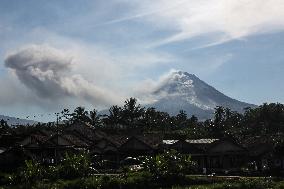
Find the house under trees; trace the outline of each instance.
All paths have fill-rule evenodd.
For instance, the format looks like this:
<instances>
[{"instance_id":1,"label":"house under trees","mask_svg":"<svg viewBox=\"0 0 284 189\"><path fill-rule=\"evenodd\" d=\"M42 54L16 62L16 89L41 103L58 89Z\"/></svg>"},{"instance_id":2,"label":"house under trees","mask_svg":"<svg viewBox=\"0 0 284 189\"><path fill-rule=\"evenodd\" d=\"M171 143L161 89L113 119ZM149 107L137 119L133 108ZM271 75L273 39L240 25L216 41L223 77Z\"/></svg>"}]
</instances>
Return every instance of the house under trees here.
<instances>
[{"instance_id":1,"label":"house under trees","mask_svg":"<svg viewBox=\"0 0 284 189\"><path fill-rule=\"evenodd\" d=\"M26 135L4 134L0 136L0 168L7 169L20 165L24 160L31 159L47 165L58 163L63 159L66 153L80 153L85 152L89 153L94 162L101 161L108 162L108 166L112 168L118 168L124 160L130 157L134 158L137 157L157 154L167 150L175 150L183 154L189 154L197 164L200 173L206 168L206 172L221 172L225 173L232 172L237 172L241 169L250 166L256 171L264 171L267 169L274 169L280 172L284 170L284 148L278 147L276 149L272 146L270 141L257 138L246 141L240 144L230 138L222 138L178 139L169 138L161 133L157 134L153 133L147 134L128 134L108 133L98 128L94 128L87 124L81 121L77 121L59 131L37 130Z\"/></svg>"}]
</instances>

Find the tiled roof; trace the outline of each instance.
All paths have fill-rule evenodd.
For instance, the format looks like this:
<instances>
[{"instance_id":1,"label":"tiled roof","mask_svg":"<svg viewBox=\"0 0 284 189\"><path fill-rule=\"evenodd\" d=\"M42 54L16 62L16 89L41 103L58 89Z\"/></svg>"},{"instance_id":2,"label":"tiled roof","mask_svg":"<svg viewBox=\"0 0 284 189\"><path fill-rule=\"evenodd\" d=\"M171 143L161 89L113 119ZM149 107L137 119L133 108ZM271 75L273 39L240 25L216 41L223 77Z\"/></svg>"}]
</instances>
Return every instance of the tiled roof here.
<instances>
[{"instance_id":1,"label":"tiled roof","mask_svg":"<svg viewBox=\"0 0 284 189\"><path fill-rule=\"evenodd\" d=\"M94 142L98 141L103 138L108 137L109 137L109 135L99 129L94 129L90 124L82 122L76 122L67 127L64 131L65 132L72 132L76 133L75 135L82 139L83 137L84 139L84 141L89 140L90 142Z\"/></svg>"},{"instance_id":2,"label":"tiled roof","mask_svg":"<svg viewBox=\"0 0 284 189\"><path fill-rule=\"evenodd\" d=\"M29 136L24 139L20 142L19 143L20 145L25 146L32 144L34 144L38 145L42 144L49 138L48 136L40 135L33 134Z\"/></svg>"},{"instance_id":3,"label":"tiled roof","mask_svg":"<svg viewBox=\"0 0 284 189\"><path fill-rule=\"evenodd\" d=\"M184 140L188 143L193 144L210 144L214 142L220 140L218 139L211 139L207 138L209 139L192 139ZM179 141L180 140L163 140L162 143L168 145L174 144L175 143Z\"/></svg>"},{"instance_id":4,"label":"tiled roof","mask_svg":"<svg viewBox=\"0 0 284 189\"><path fill-rule=\"evenodd\" d=\"M170 145L175 143L180 140L163 140L163 144Z\"/></svg>"},{"instance_id":5,"label":"tiled roof","mask_svg":"<svg viewBox=\"0 0 284 189\"><path fill-rule=\"evenodd\" d=\"M57 134L44 141L46 142L44 143L46 147L52 147L56 145L57 145L57 141L56 137L58 136L58 145L61 146L70 146L83 147L87 147L88 145L87 143L82 140L78 137L74 135L70 134L61 134L57 135Z\"/></svg>"},{"instance_id":6,"label":"tiled roof","mask_svg":"<svg viewBox=\"0 0 284 189\"><path fill-rule=\"evenodd\" d=\"M94 131L89 124L82 122L76 122L72 124L65 129L65 131L74 131L74 130L82 135L87 138L91 140L95 140L93 131Z\"/></svg>"},{"instance_id":7,"label":"tiled roof","mask_svg":"<svg viewBox=\"0 0 284 189\"><path fill-rule=\"evenodd\" d=\"M214 142L220 140L218 139L196 139L192 140L186 140L186 142L194 144L210 144Z\"/></svg>"},{"instance_id":8,"label":"tiled roof","mask_svg":"<svg viewBox=\"0 0 284 189\"><path fill-rule=\"evenodd\" d=\"M53 131L44 129L39 130L33 131L29 134L32 135L36 135L47 136L51 136L55 134Z\"/></svg>"},{"instance_id":9,"label":"tiled roof","mask_svg":"<svg viewBox=\"0 0 284 189\"><path fill-rule=\"evenodd\" d=\"M107 140L112 142L116 147L119 147L124 143L130 138L129 136L121 135L110 135L102 138L106 139L107 139Z\"/></svg>"},{"instance_id":10,"label":"tiled roof","mask_svg":"<svg viewBox=\"0 0 284 189\"><path fill-rule=\"evenodd\" d=\"M64 134L61 136L67 139L72 142L75 146L86 147L89 145L78 137L74 135L68 134Z\"/></svg>"},{"instance_id":11,"label":"tiled roof","mask_svg":"<svg viewBox=\"0 0 284 189\"><path fill-rule=\"evenodd\" d=\"M63 131L62 135L72 135L76 137L77 138L78 138L83 141L89 145L92 145L93 143L93 141L83 135L79 132L75 130L72 130L68 131L70 130L65 131L67 130Z\"/></svg>"}]
</instances>

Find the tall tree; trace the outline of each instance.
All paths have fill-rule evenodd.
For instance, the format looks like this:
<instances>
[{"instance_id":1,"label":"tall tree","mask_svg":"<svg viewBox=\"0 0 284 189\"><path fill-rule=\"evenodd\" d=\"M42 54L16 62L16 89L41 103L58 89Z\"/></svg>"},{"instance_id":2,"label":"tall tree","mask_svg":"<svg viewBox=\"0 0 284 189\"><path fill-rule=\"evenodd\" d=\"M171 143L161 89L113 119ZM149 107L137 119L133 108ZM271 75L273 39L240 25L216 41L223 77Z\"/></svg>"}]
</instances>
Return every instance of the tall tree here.
<instances>
[{"instance_id":1,"label":"tall tree","mask_svg":"<svg viewBox=\"0 0 284 189\"><path fill-rule=\"evenodd\" d=\"M96 127L100 127L101 125L101 120L99 115L98 114L97 110L96 109L92 109L94 110L90 111L90 122L92 126Z\"/></svg>"},{"instance_id":2,"label":"tall tree","mask_svg":"<svg viewBox=\"0 0 284 189\"><path fill-rule=\"evenodd\" d=\"M187 123L187 115L185 111L181 110L179 112L175 117L175 123L177 128L185 128Z\"/></svg>"},{"instance_id":3,"label":"tall tree","mask_svg":"<svg viewBox=\"0 0 284 189\"><path fill-rule=\"evenodd\" d=\"M137 99L133 98L131 98L126 100L124 105L123 108L123 120L127 127L131 126L132 127L137 126L137 121L141 120L142 117L144 112L144 108L142 108L140 104L137 104Z\"/></svg>"},{"instance_id":4,"label":"tall tree","mask_svg":"<svg viewBox=\"0 0 284 189\"><path fill-rule=\"evenodd\" d=\"M7 121L6 121L2 119L0 121L0 134L4 134L5 133L9 130L9 125L8 127Z\"/></svg>"},{"instance_id":5,"label":"tall tree","mask_svg":"<svg viewBox=\"0 0 284 189\"><path fill-rule=\"evenodd\" d=\"M76 108L72 114L72 120L74 121L78 121L89 122L90 120L89 116L88 118L88 113L85 109L84 107L80 107L80 106Z\"/></svg>"},{"instance_id":6,"label":"tall tree","mask_svg":"<svg viewBox=\"0 0 284 189\"><path fill-rule=\"evenodd\" d=\"M122 108L116 105L114 106L112 106L109 110L109 114L106 119L104 119L106 125L110 126L111 127L116 127L121 124L122 124L122 117L123 111L122 113Z\"/></svg>"},{"instance_id":7,"label":"tall tree","mask_svg":"<svg viewBox=\"0 0 284 189\"><path fill-rule=\"evenodd\" d=\"M222 137L224 134L224 129L225 113L225 108L221 106L217 106L215 109L214 118L214 129L212 130L216 138L217 137Z\"/></svg>"}]
</instances>

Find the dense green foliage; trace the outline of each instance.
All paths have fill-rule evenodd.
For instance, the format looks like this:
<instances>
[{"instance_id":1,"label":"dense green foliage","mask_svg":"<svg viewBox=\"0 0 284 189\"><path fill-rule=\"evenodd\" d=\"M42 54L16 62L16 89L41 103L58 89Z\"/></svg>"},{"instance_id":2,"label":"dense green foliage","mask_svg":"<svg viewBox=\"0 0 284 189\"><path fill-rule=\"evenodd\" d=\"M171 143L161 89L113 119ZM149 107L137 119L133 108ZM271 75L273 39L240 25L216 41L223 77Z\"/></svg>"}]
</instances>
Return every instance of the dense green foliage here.
<instances>
[{"instance_id":1,"label":"dense green foliage","mask_svg":"<svg viewBox=\"0 0 284 189\"><path fill-rule=\"evenodd\" d=\"M242 114L223 107L216 107L213 119L199 121L194 115L188 117L187 113L191 115L191 112L185 112L181 110L179 114L172 116L165 112L158 111L154 108L145 108L138 104L136 99L132 98L126 100L124 105L121 107L115 105L110 108L108 115L99 115L96 109L89 112L82 107L78 107L70 114L68 109L64 109L61 113L56 114L59 118L60 123L66 123L59 126L63 127L75 121L81 121L89 123L91 127L104 129L113 132L121 132L135 129L135 132L161 132L166 135L171 135L172 138L181 138L185 137L190 138L212 138L229 136L239 140L245 137L252 136L279 135L284 133L284 105L278 103L264 104L254 109L248 108ZM55 130L55 123L39 124L28 127L20 126L9 128L4 120L1 120L0 125L0 133L12 132L21 133L27 133L33 130L46 128L45 129Z\"/></svg>"},{"instance_id":2,"label":"dense green foliage","mask_svg":"<svg viewBox=\"0 0 284 189\"><path fill-rule=\"evenodd\" d=\"M126 189L163 188L190 189L188 188L197 189L266 189L264 188L279 189L284 188L284 181L280 182L271 178L243 178L233 177L233 178L209 176L186 176L194 170L194 163L190 160L190 156L182 155L174 151L170 151L151 157L143 157L143 169L139 171L129 171L123 174L109 175L102 175L93 174L93 172L90 168L91 164L87 154L73 155L66 154L65 159L57 165L53 166L43 166L32 161L26 161L25 165L19 169L17 173L10 175L0 175L0 188L33 188L38 189L42 188L51 189L73 189L71 188L81 189L95 188L102 189Z\"/></svg>"},{"instance_id":3,"label":"dense green foliage","mask_svg":"<svg viewBox=\"0 0 284 189\"><path fill-rule=\"evenodd\" d=\"M180 186L172 187L172 189L283 189L284 187L284 182L277 182L267 179L269 180L263 179L240 179L242 180L230 182L226 181L225 182L217 183L206 185L186 186L187 187Z\"/></svg>"},{"instance_id":4,"label":"dense green foliage","mask_svg":"<svg viewBox=\"0 0 284 189\"><path fill-rule=\"evenodd\" d=\"M237 179L225 178L210 177L186 176L181 179L176 179L174 183L168 180L158 181L151 173L147 172L133 172L126 175L116 175L91 176L84 178L77 178L70 180L66 180L60 179L52 181L47 179L39 180L31 184L25 183L20 183L16 185L7 185L2 188L19 188L52 189L86 189L90 188L95 189L143 189L147 188L151 189L158 188L189 189L268 189L266 188L275 189L284 189L284 182L282 181L274 180L270 178L243 178Z\"/></svg>"},{"instance_id":5,"label":"dense green foliage","mask_svg":"<svg viewBox=\"0 0 284 189\"><path fill-rule=\"evenodd\" d=\"M137 172L133 171L129 171L122 174L111 177L107 176L94 176L94 170L91 166L91 161L87 154L71 155L66 154L65 158L61 162L56 165L48 166L41 165L33 161L26 161L24 166L20 168L17 172L11 175L6 175L4 180L3 178L1 182L8 186L16 186L26 188L41 185L43 186L52 182L59 185L61 181L69 187L66 188L73 188L69 185L80 185L84 186L89 185L95 186L99 188L116 188L120 187L127 188L144 188L146 185L155 186L151 184L159 185L163 184L170 185L178 181L175 179L185 180L185 174L190 173L193 168L194 163L190 160L190 156L181 155L175 151L169 151L152 157L143 157L143 169Z\"/></svg>"},{"instance_id":6,"label":"dense green foliage","mask_svg":"<svg viewBox=\"0 0 284 189\"><path fill-rule=\"evenodd\" d=\"M91 162L87 154L77 154L79 155L74 154L70 155L66 154L64 159L56 166L50 165L52 166L43 166L38 163L31 160L25 161L25 165L18 170L17 172L12 174L8 179L11 184L27 183L27 185L31 185L39 181L46 179L54 181L60 179L69 179L82 178L87 177L92 175L93 171L91 167Z\"/></svg>"},{"instance_id":7,"label":"dense green foliage","mask_svg":"<svg viewBox=\"0 0 284 189\"><path fill-rule=\"evenodd\" d=\"M154 156L150 156L143 158L143 166L144 170L150 172L156 176L154 177L171 177L175 175L182 175L189 174L193 172L194 172L195 167L195 163L191 161L191 159L190 155L187 155L181 154L173 150L171 150Z\"/></svg>"}]
</instances>

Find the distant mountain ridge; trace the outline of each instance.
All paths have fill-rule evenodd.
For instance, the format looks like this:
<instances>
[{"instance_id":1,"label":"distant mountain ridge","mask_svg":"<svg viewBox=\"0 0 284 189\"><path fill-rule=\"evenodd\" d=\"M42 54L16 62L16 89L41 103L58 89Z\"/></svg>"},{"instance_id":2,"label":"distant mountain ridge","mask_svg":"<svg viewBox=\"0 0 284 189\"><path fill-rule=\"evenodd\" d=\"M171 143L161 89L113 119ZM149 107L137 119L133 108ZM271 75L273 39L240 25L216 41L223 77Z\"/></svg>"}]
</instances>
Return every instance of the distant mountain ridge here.
<instances>
[{"instance_id":1,"label":"distant mountain ridge","mask_svg":"<svg viewBox=\"0 0 284 189\"><path fill-rule=\"evenodd\" d=\"M29 124L31 125L35 123L36 123L36 121L24 119L17 118L8 116L0 115L0 120L4 119L2 120L7 121L8 125L25 125Z\"/></svg>"},{"instance_id":2,"label":"distant mountain ridge","mask_svg":"<svg viewBox=\"0 0 284 189\"><path fill-rule=\"evenodd\" d=\"M156 88L151 94L154 99L157 99L152 103L147 105L147 107L154 107L158 110L167 112L173 115L177 114L180 110L184 110L189 115L194 115L201 119L207 119L213 117L214 109L217 106L222 106L238 112L243 112L245 108L250 107L254 108L256 105L243 102L237 100L229 97L225 95L203 81L193 74L190 74L186 72L178 71L176 72L172 72L169 77L164 80L161 85Z\"/></svg>"}]
</instances>

